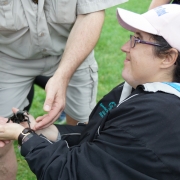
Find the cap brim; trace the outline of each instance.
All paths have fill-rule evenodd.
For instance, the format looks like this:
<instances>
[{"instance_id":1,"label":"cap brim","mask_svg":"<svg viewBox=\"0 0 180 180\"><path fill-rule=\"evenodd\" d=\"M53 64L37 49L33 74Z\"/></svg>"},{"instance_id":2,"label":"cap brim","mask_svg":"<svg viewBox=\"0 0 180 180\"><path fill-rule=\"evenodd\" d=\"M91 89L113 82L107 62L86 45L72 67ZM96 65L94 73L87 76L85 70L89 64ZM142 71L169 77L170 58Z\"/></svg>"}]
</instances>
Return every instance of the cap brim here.
<instances>
[{"instance_id":1,"label":"cap brim","mask_svg":"<svg viewBox=\"0 0 180 180\"><path fill-rule=\"evenodd\" d=\"M135 32L138 30L139 30L149 33L157 35L158 32L157 31L143 16L144 15L142 15L129 11L119 8L117 10L117 18L120 25L126 29L130 31Z\"/></svg>"}]
</instances>

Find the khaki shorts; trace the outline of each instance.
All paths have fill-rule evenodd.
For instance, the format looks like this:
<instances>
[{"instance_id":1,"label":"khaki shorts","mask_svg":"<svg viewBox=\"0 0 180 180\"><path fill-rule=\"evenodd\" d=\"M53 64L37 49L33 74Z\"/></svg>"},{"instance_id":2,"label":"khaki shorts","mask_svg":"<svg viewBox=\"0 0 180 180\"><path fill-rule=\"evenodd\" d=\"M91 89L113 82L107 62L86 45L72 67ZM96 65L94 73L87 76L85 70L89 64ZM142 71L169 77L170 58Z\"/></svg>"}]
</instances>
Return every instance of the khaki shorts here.
<instances>
[{"instance_id":1,"label":"khaki shorts","mask_svg":"<svg viewBox=\"0 0 180 180\"><path fill-rule=\"evenodd\" d=\"M28 94L32 85L34 78L39 75L48 76L52 76L56 70L59 64L60 57L54 56L48 56L41 59L25 60L16 59L1 53L0 54L0 116L8 117L12 114L11 107L16 107L20 109L24 109L29 103L27 99ZM65 111L69 116L81 122L88 121L89 114L90 114L96 103L96 99L98 79L98 75L97 73L98 69L97 64L94 59L87 68L77 69L69 83L67 90L66 104Z\"/></svg>"}]
</instances>

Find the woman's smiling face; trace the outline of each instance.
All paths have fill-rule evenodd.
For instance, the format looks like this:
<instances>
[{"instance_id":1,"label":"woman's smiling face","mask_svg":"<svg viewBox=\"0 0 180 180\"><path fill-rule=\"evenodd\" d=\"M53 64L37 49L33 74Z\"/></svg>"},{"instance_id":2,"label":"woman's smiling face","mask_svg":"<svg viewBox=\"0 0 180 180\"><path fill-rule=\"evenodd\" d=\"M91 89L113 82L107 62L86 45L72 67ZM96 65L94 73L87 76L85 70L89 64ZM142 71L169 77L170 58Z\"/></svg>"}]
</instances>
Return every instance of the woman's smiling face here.
<instances>
[{"instance_id":1,"label":"woman's smiling face","mask_svg":"<svg viewBox=\"0 0 180 180\"><path fill-rule=\"evenodd\" d=\"M122 46L121 50L126 53L126 58L124 61L124 67L122 72L122 76L126 82L130 84L132 87L136 88L138 84L143 84L145 83L158 81L161 60L160 58L155 56L154 51L154 46L152 45L146 44L136 43L134 47L131 47L134 42L131 42L130 40ZM140 31L139 31L133 35L141 40L150 42L155 43L152 38L150 34Z\"/></svg>"}]
</instances>

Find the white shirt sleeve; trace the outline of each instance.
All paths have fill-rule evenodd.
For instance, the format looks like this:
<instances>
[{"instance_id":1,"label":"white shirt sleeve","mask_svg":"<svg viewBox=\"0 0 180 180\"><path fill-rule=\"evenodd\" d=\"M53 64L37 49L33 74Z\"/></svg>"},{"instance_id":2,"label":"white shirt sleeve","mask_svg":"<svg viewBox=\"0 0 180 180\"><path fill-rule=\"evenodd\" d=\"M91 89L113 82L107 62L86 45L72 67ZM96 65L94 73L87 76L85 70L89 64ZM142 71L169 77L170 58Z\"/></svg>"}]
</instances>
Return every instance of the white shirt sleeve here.
<instances>
[{"instance_id":1,"label":"white shirt sleeve","mask_svg":"<svg viewBox=\"0 0 180 180\"><path fill-rule=\"evenodd\" d=\"M78 0L77 9L77 14L85 14L98 11L106 9L128 1L129 0Z\"/></svg>"}]
</instances>

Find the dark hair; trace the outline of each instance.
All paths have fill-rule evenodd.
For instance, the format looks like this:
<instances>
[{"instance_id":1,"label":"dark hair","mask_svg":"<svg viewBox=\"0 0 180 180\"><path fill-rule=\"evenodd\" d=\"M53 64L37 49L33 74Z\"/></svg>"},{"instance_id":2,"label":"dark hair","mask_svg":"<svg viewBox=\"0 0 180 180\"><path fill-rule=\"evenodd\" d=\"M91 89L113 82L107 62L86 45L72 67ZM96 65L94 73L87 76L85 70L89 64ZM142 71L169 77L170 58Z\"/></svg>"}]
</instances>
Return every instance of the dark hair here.
<instances>
[{"instance_id":1,"label":"dark hair","mask_svg":"<svg viewBox=\"0 0 180 180\"><path fill-rule=\"evenodd\" d=\"M154 46L155 54L156 56L161 57L164 55L168 54L168 52L167 51L172 48L165 39L161 36L156 35L152 35L152 37L157 43L162 45L161 47L157 46ZM180 82L180 53L178 50L178 56L175 64L176 66L174 71L173 80L175 82Z\"/></svg>"},{"instance_id":2,"label":"dark hair","mask_svg":"<svg viewBox=\"0 0 180 180\"><path fill-rule=\"evenodd\" d=\"M180 4L180 0L173 0L172 4Z\"/></svg>"}]
</instances>

